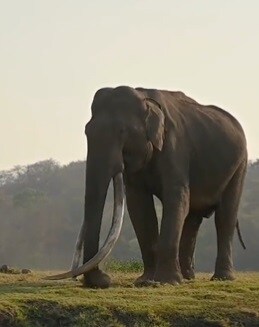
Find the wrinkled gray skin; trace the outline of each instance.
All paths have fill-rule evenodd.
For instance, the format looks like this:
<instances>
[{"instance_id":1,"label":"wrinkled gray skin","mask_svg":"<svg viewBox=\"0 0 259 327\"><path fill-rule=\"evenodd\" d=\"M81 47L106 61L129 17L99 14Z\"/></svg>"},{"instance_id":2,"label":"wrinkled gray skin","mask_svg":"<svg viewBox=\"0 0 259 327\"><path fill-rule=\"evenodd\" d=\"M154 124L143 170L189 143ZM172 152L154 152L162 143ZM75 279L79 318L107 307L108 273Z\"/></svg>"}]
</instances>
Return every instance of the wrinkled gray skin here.
<instances>
[{"instance_id":1,"label":"wrinkled gray skin","mask_svg":"<svg viewBox=\"0 0 259 327\"><path fill-rule=\"evenodd\" d=\"M229 113L217 107L201 105L181 92L174 92L121 86L116 88L105 88L97 91L92 102L92 117L85 129L88 142L88 149L86 179L85 208L86 230L84 240L84 263L97 254L102 214L109 181L119 172L123 172L128 210L140 245L144 266L144 273L136 280L135 285L145 285L150 280L173 284L181 283L183 277L189 279L194 278L193 259L196 237L203 217L209 217L214 211L217 236L217 257L213 279L233 280L232 241L237 220L237 214L247 163L246 140L241 126ZM111 279L97 267L84 275L84 284L88 287L108 287ZM163 208L161 231L159 236L157 218L154 206L153 194L161 200Z\"/></svg>"}]
</instances>

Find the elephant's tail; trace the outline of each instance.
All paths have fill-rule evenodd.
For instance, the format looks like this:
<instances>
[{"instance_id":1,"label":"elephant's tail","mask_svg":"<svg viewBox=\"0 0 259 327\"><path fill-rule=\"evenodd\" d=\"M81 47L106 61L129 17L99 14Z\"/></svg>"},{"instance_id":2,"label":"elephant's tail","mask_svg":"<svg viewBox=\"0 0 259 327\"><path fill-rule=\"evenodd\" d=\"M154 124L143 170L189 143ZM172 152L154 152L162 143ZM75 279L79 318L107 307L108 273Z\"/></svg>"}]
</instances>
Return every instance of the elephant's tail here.
<instances>
[{"instance_id":1,"label":"elephant's tail","mask_svg":"<svg viewBox=\"0 0 259 327\"><path fill-rule=\"evenodd\" d=\"M246 249L245 243L244 242L242 238L241 232L240 229L239 222L237 219L236 227L239 240L244 250L245 249Z\"/></svg>"}]
</instances>

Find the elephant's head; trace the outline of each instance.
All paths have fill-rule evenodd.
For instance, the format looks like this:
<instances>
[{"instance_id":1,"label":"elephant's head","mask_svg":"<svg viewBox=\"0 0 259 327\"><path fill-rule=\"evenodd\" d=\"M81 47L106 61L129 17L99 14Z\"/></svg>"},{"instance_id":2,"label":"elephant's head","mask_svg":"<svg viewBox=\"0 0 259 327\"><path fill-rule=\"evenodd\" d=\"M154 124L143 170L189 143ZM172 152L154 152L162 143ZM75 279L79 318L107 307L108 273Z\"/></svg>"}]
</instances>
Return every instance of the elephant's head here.
<instances>
[{"instance_id":1,"label":"elephant's head","mask_svg":"<svg viewBox=\"0 0 259 327\"><path fill-rule=\"evenodd\" d=\"M132 172L140 170L150 158L154 147L161 150L163 145L164 127L164 116L159 103L152 99L147 97L140 91L127 87L119 87L115 89L107 88L99 90L95 95L92 105L92 117L86 126L85 130L88 142L88 151L87 168L92 160L95 166L100 158L102 163L112 176L121 171L125 168Z\"/></svg>"},{"instance_id":2,"label":"elephant's head","mask_svg":"<svg viewBox=\"0 0 259 327\"><path fill-rule=\"evenodd\" d=\"M151 158L154 150L161 151L163 146L164 130L164 115L159 102L147 97L142 91L122 86L114 89L110 88L101 89L95 94L92 105L92 118L87 124L85 129L88 145L88 152L86 165L85 210L84 222L78 237L76 248L71 271L60 275L52 276L52 280L81 275L94 268L108 255L119 236L122 223L124 200L122 175L124 171L133 173L143 169ZM111 178L114 182L114 214L112 227L103 247L98 252L101 221L107 191ZM78 268L81 249L84 243L84 265Z\"/></svg>"}]
</instances>

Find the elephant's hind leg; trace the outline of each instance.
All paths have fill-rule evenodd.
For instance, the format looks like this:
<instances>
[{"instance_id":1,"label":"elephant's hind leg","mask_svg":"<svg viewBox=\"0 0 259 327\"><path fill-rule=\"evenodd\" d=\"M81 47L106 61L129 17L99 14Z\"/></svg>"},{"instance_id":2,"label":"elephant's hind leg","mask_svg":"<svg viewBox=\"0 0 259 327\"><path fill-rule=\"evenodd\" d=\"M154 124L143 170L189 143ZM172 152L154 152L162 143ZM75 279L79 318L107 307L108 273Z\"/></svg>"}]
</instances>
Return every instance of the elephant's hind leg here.
<instances>
[{"instance_id":1,"label":"elephant's hind leg","mask_svg":"<svg viewBox=\"0 0 259 327\"><path fill-rule=\"evenodd\" d=\"M217 256L215 268L215 272L212 279L227 280L234 280L232 253L232 247L233 237L235 229L237 222L237 218L238 208L241 196L242 190L246 167L245 163L241 165L235 173L225 190L222 196L220 203L216 210L215 215L215 222L217 234Z\"/></svg>"},{"instance_id":2,"label":"elephant's hind leg","mask_svg":"<svg viewBox=\"0 0 259 327\"><path fill-rule=\"evenodd\" d=\"M143 286L148 285L149 281L153 280L156 266L157 245L158 237L158 225L156 213L155 209L154 204L153 196L145 191L138 188L133 188L129 186L126 186L127 204L129 213L140 247L142 255L144 266L144 272L135 282L135 286Z\"/></svg>"},{"instance_id":3,"label":"elephant's hind leg","mask_svg":"<svg viewBox=\"0 0 259 327\"><path fill-rule=\"evenodd\" d=\"M199 217L189 214L186 218L184 224L180 243L179 258L181 270L182 274L185 279L195 279L194 266L194 253L197 235L203 218Z\"/></svg>"}]
</instances>

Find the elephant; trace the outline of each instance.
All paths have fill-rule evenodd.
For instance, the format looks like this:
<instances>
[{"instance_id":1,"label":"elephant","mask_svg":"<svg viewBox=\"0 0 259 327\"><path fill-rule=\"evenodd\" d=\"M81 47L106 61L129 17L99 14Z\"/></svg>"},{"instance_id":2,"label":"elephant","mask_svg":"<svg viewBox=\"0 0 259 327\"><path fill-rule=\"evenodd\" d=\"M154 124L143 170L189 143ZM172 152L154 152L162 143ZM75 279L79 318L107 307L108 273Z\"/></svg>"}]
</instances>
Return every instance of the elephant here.
<instances>
[{"instance_id":1,"label":"elephant","mask_svg":"<svg viewBox=\"0 0 259 327\"><path fill-rule=\"evenodd\" d=\"M88 144L85 193L85 208L84 221L78 237L71 271L51 277L58 279L78 276L84 273L84 287L107 288L111 282L110 277L97 266L110 252L118 237L121 229L125 197L130 218L136 234L142 255L144 270L142 275L134 283L138 286L148 285L149 281L177 285L184 279L191 279L195 277L193 260L197 234L203 219L214 214L217 237L217 256L212 280L231 280L235 279L232 255L233 236L236 227L240 238L240 233L237 216L247 165L247 150L245 134L239 122L228 112L214 105L202 105L180 91L173 91L120 86L113 88L101 88L95 93L91 108L92 116L85 128ZM99 236L106 194L111 178L114 184L114 212L112 226L104 245L99 251ZM163 210L160 231L154 204L154 195L161 201ZM83 265L78 267L82 246L83 248Z\"/></svg>"}]
</instances>

